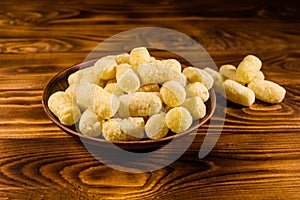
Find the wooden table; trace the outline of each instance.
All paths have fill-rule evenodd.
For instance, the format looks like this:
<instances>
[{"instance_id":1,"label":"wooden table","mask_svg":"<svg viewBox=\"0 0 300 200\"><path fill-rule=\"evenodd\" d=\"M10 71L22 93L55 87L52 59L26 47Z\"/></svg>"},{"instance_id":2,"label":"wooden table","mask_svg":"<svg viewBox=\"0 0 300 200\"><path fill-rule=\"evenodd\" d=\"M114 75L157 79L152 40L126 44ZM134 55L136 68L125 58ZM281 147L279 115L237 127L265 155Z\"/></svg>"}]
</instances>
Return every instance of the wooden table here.
<instances>
[{"instance_id":1,"label":"wooden table","mask_svg":"<svg viewBox=\"0 0 300 200\"><path fill-rule=\"evenodd\" d=\"M0 178L0 199L246 199L300 199L300 43L299 2L295 1L199 1L195 2L177 1L116 1L25 1L16 0L0 2ZM286 97L282 103L273 105L258 103L248 108L229 103L226 112L225 124L221 135L214 149L203 159L197 158L202 137L197 137L187 152L172 164L162 169L149 173L134 174L118 171L105 166L91 155L79 141L60 130L48 119L43 110L41 101L43 90L50 79L60 71L74 64L82 61L95 46L104 40L120 32L135 28L148 26L169 28L190 36L205 48L218 66L229 63L236 65L248 54L256 54L263 62L263 71L267 79L281 84L287 91Z\"/></svg>"}]
</instances>

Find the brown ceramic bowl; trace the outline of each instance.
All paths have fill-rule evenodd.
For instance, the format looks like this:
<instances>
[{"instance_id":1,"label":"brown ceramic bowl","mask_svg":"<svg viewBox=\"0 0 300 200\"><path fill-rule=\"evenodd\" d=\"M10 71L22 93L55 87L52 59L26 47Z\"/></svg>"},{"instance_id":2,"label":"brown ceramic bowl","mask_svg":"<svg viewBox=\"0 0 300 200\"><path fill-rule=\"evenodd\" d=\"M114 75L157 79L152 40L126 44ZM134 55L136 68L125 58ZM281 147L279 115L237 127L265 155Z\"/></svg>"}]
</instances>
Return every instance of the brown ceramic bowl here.
<instances>
[{"instance_id":1,"label":"brown ceramic bowl","mask_svg":"<svg viewBox=\"0 0 300 200\"><path fill-rule=\"evenodd\" d=\"M88 67L93 65L97 60L93 60L81 63L80 63L70 67L62 71L52 78L45 88L42 101L44 110L50 119L61 129L65 132L77 138L81 139L82 142L102 147L107 147L111 142L104 139L100 137L95 138L83 135L77 131L75 125L71 126L66 126L60 123L58 119L49 109L47 103L50 96L54 93L58 91L64 91L68 86L67 80L69 75L83 68ZM208 121L212 116L214 112L216 105L216 97L215 92L212 88L210 91L210 96L209 101L205 102L207 111L206 112L206 116L200 120L196 120L189 129L183 132L176 134L170 131L167 136L161 139L152 140L148 139L145 139L137 141L113 141L113 143L121 148L128 150L152 149L161 147L166 144L173 139L179 139L189 133L194 132L202 125Z\"/></svg>"}]
</instances>

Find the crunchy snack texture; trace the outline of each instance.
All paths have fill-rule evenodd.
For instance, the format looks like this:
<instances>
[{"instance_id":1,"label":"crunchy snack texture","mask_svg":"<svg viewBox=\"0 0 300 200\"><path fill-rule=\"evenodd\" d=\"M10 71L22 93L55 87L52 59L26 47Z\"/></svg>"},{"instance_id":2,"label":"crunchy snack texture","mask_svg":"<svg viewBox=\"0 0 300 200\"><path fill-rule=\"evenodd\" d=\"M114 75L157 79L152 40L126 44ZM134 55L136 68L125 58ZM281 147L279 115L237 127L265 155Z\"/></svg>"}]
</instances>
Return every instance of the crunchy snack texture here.
<instances>
[{"instance_id":1,"label":"crunchy snack texture","mask_svg":"<svg viewBox=\"0 0 300 200\"><path fill-rule=\"evenodd\" d=\"M286 92L286 90L281 86L276 83L270 81L257 79L255 79L249 83L248 86L252 91L254 91L256 98L269 103L280 103L284 99Z\"/></svg>"},{"instance_id":2,"label":"crunchy snack texture","mask_svg":"<svg viewBox=\"0 0 300 200\"><path fill-rule=\"evenodd\" d=\"M128 104L128 109L131 117L132 116L149 116L160 112L162 108L162 101L160 97L159 93L153 92L138 92L134 93L130 96Z\"/></svg>"},{"instance_id":3,"label":"crunchy snack texture","mask_svg":"<svg viewBox=\"0 0 300 200\"><path fill-rule=\"evenodd\" d=\"M247 84L253 80L258 72L260 71L262 64L262 63L258 57L251 55L247 55L243 60L238 66L236 70L236 79L237 81L242 83Z\"/></svg>"},{"instance_id":4,"label":"crunchy snack texture","mask_svg":"<svg viewBox=\"0 0 300 200\"><path fill-rule=\"evenodd\" d=\"M102 133L104 138L111 141L121 141L138 140L142 139L144 135L144 122L143 118L133 118L129 117L131 118L126 118L122 119L120 118L110 119L107 121L103 123Z\"/></svg>"},{"instance_id":5,"label":"crunchy snack texture","mask_svg":"<svg viewBox=\"0 0 300 200\"><path fill-rule=\"evenodd\" d=\"M163 84L160 90L160 93L165 104L171 107L175 107L181 105L184 101L186 98L186 93L184 88L179 82L175 81L168 81Z\"/></svg>"},{"instance_id":6,"label":"crunchy snack texture","mask_svg":"<svg viewBox=\"0 0 300 200\"><path fill-rule=\"evenodd\" d=\"M214 79L220 79L221 75L216 72L209 69L204 70L191 67L183 69L181 63L177 60L172 58L159 60L151 56L145 46L132 49L130 53L125 53L117 55L108 55L97 60L92 66L81 69L72 74L68 78L69 87L64 91L61 91L54 94L50 97L48 102L50 110L58 117L62 124L71 125L78 123L80 133L89 137L101 137L111 141L118 141L141 140L145 136L149 139L159 139L165 137L171 131L175 134L189 129L193 121L201 119L206 116L206 105L203 103L209 99L209 90L214 84Z\"/></svg>"},{"instance_id":7,"label":"crunchy snack texture","mask_svg":"<svg viewBox=\"0 0 300 200\"><path fill-rule=\"evenodd\" d=\"M178 133L182 132L186 130L191 126L193 119L191 114L186 108L182 107L175 107L168 111L166 115L166 123L167 127L173 131L173 132Z\"/></svg>"},{"instance_id":8,"label":"crunchy snack texture","mask_svg":"<svg viewBox=\"0 0 300 200\"><path fill-rule=\"evenodd\" d=\"M197 120L203 118L206 114L206 107L203 101L200 97L190 97L192 98L187 98L181 106L187 109L191 114L193 118L193 120Z\"/></svg>"},{"instance_id":9,"label":"crunchy snack texture","mask_svg":"<svg viewBox=\"0 0 300 200\"><path fill-rule=\"evenodd\" d=\"M88 109L86 111L85 110L81 116L79 123L79 129L82 134L87 136L94 137L98 137L102 132L102 122L105 121L95 114L92 110Z\"/></svg>"},{"instance_id":10,"label":"crunchy snack texture","mask_svg":"<svg viewBox=\"0 0 300 200\"><path fill-rule=\"evenodd\" d=\"M224 86L226 94L226 98L235 103L240 104L245 106L249 106L253 104L255 100L255 96L254 92L250 89L232 80L228 79L224 81Z\"/></svg>"},{"instance_id":11,"label":"crunchy snack texture","mask_svg":"<svg viewBox=\"0 0 300 200\"><path fill-rule=\"evenodd\" d=\"M158 113L160 114L155 114L150 117L147 122L145 126L145 131L147 136L151 139L158 139L162 138L166 136L169 130L169 129L166 124L165 119L165 114L163 113Z\"/></svg>"},{"instance_id":12,"label":"crunchy snack texture","mask_svg":"<svg viewBox=\"0 0 300 200\"><path fill-rule=\"evenodd\" d=\"M81 113L77 105L73 101L66 93L62 91L58 91L50 96L48 102L48 106L50 110L53 114L57 116L61 123L65 125L72 125L77 122L80 118L81 117Z\"/></svg>"},{"instance_id":13,"label":"crunchy snack texture","mask_svg":"<svg viewBox=\"0 0 300 200\"><path fill-rule=\"evenodd\" d=\"M194 82L189 84L185 87L186 95L189 99L189 97L193 97L197 96L199 97L204 101L202 102L206 102L208 100L209 96L209 92L207 88L202 83L198 82Z\"/></svg>"},{"instance_id":14,"label":"crunchy snack texture","mask_svg":"<svg viewBox=\"0 0 300 200\"><path fill-rule=\"evenodd\" d=\"M246 106L251 106L255 102L255 98L268 103L278 103L282 102L286 94L286 90L281 86L276 83L266 80L264 74L261 70L262 64L261 60L257 57L253 55L247 55L239 64L237 68L230 64L225 64L220 67L219 71L224 81L223 85L226 92L226 98L232 102Z\"/></svg>"}]
</instances>

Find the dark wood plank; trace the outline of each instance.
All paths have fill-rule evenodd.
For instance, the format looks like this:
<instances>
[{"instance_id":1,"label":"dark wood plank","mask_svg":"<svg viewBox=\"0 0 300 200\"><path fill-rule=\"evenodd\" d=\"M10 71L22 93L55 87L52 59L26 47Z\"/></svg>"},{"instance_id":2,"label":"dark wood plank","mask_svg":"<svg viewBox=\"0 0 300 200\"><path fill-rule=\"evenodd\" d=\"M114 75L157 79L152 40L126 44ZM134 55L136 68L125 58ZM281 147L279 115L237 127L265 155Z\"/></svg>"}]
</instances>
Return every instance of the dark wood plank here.
<instances>
[{"instance_id":1,"label":"dark wood plank","mask_svg":"<svg viewBox=\"0 0 300 200\"><path fill-rule=\"evenodd\" d=\"M292 138L286 138L286 134L278 134L276 139L270 140L269 134L261 134L256 138L248 134L242 135L230 144L223 144L223 142L232 139L232 134L226 134L221 136L220 142L210 156L202 160L196 159L198 144L194 144L182 158L165 168L152 173L130 174L107 168L92 157L75 139L33 139L24 141L9 139L0 141L7 145L1 145L1 152L6 153L1 158L1 166L2 172L0 178L1 188L0 193L4 194L9 190L8 196L21 195L27 192L27 197L40 196L49 197L55 193L49 192L49 187L53 189L58 197L64 196L70 199L77 193L82 198L87 197L132 198L147 198L151 197L174 198L178 195L186 195L190 197L205 196L219 198L223 196L240 197L245 197L249 195L259 198L260 196L269 197L276 195L283 198L287 195L299 195L299 191L294 190L300 182L299 167L295 162L300 159L300 151L299 138L296 133ZM41 151L39 142L44 142L49 146ZM257 140L266 142L258 147ZM246 193L247 188L251 188L250 192ZM292 140L294 146L290 145ZM239 150L241 145L243 150ZM275 150L273 146L278 146ZM265 191L269 194L264 195Z\"/></svg>"}]
</instances>

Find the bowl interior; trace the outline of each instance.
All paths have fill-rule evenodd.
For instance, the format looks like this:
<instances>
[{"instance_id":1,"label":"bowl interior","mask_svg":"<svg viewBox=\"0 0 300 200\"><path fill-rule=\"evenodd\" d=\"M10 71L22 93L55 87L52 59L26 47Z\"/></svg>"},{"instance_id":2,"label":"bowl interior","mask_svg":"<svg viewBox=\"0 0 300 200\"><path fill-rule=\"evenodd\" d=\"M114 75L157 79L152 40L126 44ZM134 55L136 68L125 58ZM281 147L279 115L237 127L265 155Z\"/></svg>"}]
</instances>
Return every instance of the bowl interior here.
<instances>
[{"instance_id":1,"label":"bowl interior","mask_svg":"<svg viewBox=\"0 0 300 200\"><path fill-rule=\"evenodd\" d=\"M100 137L95 138L87 136L82 135L81 133L77 132L76 125L70 126L66 126L60 123L58 119L49 109L47 103L50 96L54 93L58 91L64 91L68 86L67 80L70 74L74 73L80 69L88 67L93 65L98 59L93 60L77 64L62 71L52 78L45 88L43 95L43 107L45 112L50 119L61 129L65 132L80 139L84 142L94 145L103 147L108 146L111 142L104 139ZM145 149L152 148L157 148L167 143L173 139L177 139L185 135L195 131L202 125L210 119L215 109L216 105L216 99L215 92L212 88L209 92L210 92L210 98L205 102L206 108L206 116L199 120L195 120L192 125L189 129L183 132L176 134L170 131L166 137L159 139L155 140L145 139L137 141L114 141L113 143L118 146L124 149L131 150ZM182 65L183 69L186 65Z\"/></svg>"}]
</instances>

